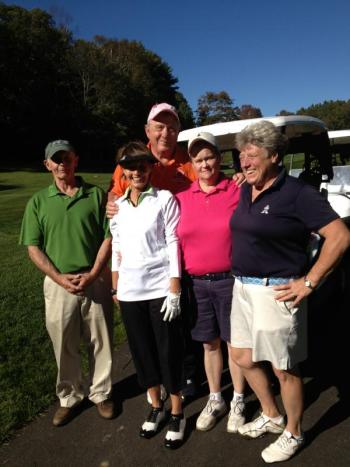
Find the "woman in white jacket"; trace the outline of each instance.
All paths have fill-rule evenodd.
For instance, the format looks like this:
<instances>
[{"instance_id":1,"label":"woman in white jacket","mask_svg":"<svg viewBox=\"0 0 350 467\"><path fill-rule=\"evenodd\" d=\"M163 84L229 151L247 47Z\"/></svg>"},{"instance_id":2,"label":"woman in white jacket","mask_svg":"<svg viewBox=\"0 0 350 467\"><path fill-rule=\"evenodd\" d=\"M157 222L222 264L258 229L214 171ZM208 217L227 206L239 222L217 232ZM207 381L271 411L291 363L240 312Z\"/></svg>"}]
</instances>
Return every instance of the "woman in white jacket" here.
<instances>
[{"instance_id":1,"label":"woman in white jacket","mask_svg":"<svg viewBox=\"0 0 350 467\"><path fill-rule=\"evenodd\" d=\"M152 187L150 181L153 165L157 161L142 142L130 142L119 151L118 160L130 185L125 194L117 200L118 212L111 220L110 227L113 236L112 249L112 296L119 304L140 386L146 387L152 401L152 409L142 426L140 432L140 437L149 438L156 435L159 425L166 416L160 396L160 386L162 383L170 395L171 403L171 413L168 430L165 439L165 447L175 448L182 444L186 422L183 415L181 399L183 360L183 341L180 314L180 265L178 239L176 233L176 229L179 218L179 211L176 200L170 192Z\"/></svg>"}]
</instances>

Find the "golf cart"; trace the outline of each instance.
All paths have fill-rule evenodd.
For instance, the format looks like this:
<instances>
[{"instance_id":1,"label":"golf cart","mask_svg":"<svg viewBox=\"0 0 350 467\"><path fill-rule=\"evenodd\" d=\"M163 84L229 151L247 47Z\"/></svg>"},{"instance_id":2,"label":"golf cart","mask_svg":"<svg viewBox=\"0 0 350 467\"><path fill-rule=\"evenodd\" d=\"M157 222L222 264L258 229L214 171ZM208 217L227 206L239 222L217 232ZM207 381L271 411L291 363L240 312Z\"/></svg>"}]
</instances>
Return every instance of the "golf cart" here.
<instances>
[{"instance_id":1,"label":"golf cart","mask_svg":"<svg viewBox=\"0 0 350 467\"><path fill-rule=\"evenodd\" d=\"M293 169L294 158L294 154L303 155L303 171L307 176L311 183L319 186L322 179L322 175L329 180L333 179L332 160L330 150L330 145L326 126L322 121L316 118L307 116L296 116L284 116L260 118L226 122L213 124L186 130L180 132L178 139L179 143L187 141L197 133L201 131L208 131L216 136L219 147L222 152L231 151L234 168L239 171L239 163L238 152L235 148L235 136L246 126L261 120L266 120L270 121L280 128L281 132L288 137L289 145L288 152L291 156L288 160L288 169Z\"/></svg>"},{"instance_id":2,"label":"golf cart","mask_svg":"<svg viewBox=\"0 0 350 467\"><path fill-rule=\"evenodd\" d=\"M280 128L282 133L288 137L289 144L287 153L284 159L284 164L292 176L301 178L323 192L329 199L332 206L341 217L347 219L350 215L350 197L348 193L350 189L350 166L333 167L331 163L337 159L334 154L338 153L344 158L345 151L350 157L350 130L344 130L340 132L328 132L325 123L315 117L294 115L290 116L267 117L262 119L270 121ZM186 142L199 132L204 131L210 132L216 136L220 150L225 153L230 152L232 159L232 166L236 171L240 171L238 152L235 148L235 136L248 125L263 120L259 118L218 123L181 131L178 138L179 143Z\"/></svg>"},{"instance_id":3,"label":"golf cart","mask_svg":"<svg viewBox=\"0 0 350 467\"><path fill-rule=\"evenodd\" d=\"M350 130L339 130L337 131L329 131L328 135L330 142L330 147L331 151L334 176L330 183L321 183L321 190L325 190L329 201L332 206L350 227L350 165L345 164L350 161Z\"/></svg>"}]
</instances>

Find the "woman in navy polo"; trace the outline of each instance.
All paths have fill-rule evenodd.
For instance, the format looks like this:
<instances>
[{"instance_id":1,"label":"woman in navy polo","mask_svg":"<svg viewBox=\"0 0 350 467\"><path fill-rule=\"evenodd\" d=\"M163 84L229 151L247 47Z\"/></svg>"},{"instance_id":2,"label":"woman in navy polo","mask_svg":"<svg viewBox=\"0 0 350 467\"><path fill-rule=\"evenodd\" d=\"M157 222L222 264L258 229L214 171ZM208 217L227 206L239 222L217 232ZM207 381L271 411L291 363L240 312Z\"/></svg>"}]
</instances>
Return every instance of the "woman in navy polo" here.
<instances>
[{"instance_id":1,"label":"woman in navy polo","mask_svg":"<svg viewBox=\"0 0 350 467\"><path fill-rule=\"evenodd\" d=\"M297 364L307 358L305 299L331 270L350 244L350 234L338 216L317 190L298 179L288 176L280 163L285 149L286 139L271 122L261 121L247 127L238 135L236 143L240 153L241 167L247 182L242 188L239 204L230 221L233 242L232 267L236 278L234 287L231 320L231 358L243 369L245 377L261 403L262 413L255 420L240 427L238 433L249 438L258 438L269 432L280 435L276 441L263 450L262 457L266 463L288 460L303 445L304 439L301 429L301 420L303 409L303 390ZM287 418L286 424L276 405L262 361L269 361L281 387L281 394ZM308 269L307 246L312 230L325 238L318 260Z\"/></svg>"}]
</instances>

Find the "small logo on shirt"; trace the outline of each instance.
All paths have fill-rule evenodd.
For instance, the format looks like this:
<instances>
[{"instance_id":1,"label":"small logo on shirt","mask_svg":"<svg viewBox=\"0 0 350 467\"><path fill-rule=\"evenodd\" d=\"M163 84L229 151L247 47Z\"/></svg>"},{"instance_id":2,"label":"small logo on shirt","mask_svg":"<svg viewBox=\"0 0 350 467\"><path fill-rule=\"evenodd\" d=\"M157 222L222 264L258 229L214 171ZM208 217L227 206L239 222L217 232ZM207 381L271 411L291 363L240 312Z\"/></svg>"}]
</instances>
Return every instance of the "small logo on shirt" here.
<instances>
[{"instance_id":1,"label":"small logo on shirt","mask_svg":"<svg viewBox=\"0 0 350 467\"><path fill-rule=\"evenodd\" d=\"M266 205L261 212L261 214L269 214L269 212L270 206L268 205Z\"/></svg>"}]
</instances>

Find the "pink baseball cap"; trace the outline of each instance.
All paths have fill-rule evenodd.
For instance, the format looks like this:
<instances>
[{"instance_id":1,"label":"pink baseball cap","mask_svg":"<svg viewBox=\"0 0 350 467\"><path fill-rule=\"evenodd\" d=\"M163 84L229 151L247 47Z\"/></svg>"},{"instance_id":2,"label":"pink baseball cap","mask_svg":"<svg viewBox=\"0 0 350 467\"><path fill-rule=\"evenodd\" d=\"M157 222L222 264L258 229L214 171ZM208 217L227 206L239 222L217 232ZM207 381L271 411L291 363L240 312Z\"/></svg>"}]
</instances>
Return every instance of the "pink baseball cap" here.
<instances>
[{"instance_id":1,"label":"pink baseball cap","mask_svg":"<svg viewBox=\"0 0 350 467\"><path fill-rule=\"evenodd\" d=\"M162 103L158 104L155 104L151 109L147 119L147 124L150 120L154 120L161 112L167 112L171 114L179 121L178 113L177 112L174 106L171 105L167 103Z\"/></svg>"}]
</instances>

